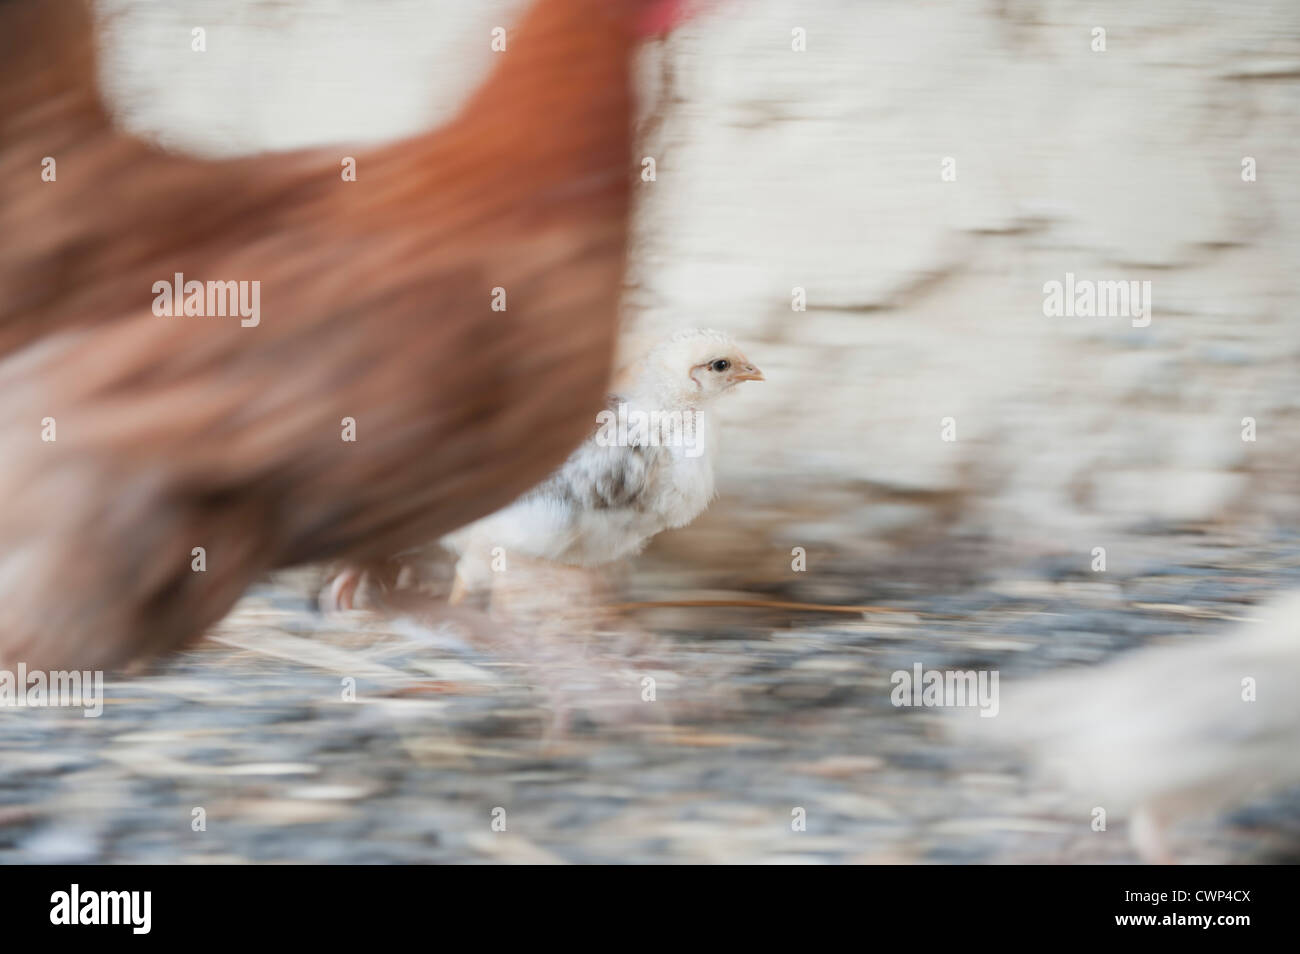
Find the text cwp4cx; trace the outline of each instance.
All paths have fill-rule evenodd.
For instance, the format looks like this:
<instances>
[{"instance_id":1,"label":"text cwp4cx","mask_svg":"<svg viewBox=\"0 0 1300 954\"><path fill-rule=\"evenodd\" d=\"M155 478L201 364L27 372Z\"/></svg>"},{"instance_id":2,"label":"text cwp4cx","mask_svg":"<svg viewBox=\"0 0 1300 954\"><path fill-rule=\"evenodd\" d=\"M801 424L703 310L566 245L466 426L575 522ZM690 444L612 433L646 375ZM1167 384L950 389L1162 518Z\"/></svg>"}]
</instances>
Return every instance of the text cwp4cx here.
<instances>
[{"instance_id":1,"label":"text cwp4cx","mask_svg":"<svg viewBox=\"0 0 1300 954\"><path fill-rule=\"evenodd\" d=\"M1200 902L1250 902L1250 892L1241 890L1197 890L1194 895L1193 900Z\"/></svg>"}]
</instances>

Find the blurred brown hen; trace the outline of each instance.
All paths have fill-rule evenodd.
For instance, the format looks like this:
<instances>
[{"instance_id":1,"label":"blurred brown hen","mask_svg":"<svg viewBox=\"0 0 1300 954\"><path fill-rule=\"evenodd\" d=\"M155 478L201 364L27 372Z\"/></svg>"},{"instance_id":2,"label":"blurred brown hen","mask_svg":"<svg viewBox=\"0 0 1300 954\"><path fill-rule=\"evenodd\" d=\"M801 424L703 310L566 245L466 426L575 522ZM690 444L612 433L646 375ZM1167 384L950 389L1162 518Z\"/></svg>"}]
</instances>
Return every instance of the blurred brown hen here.
<instances>
[{"instance_id":1,"label":"blurred brown hen","mask_svg":"<svg viewBox=\"0 0 1300 954\"><path fill-rule=\"evenodd\" d=\"M364 561L433 537L507 502L557 464L588 428L606 387L625 252L630 170L629 57L648 4L602 0L542 0L524 16L496 70L451 123L425 135L369 150L316 150L207 162L168 154L112 128L95 93L91 21L80 4L0 2L0 403L0 662L93 669L178 645L221 617L255 577L272 568L333 557ZM157 317L152 286L179 273L196 281L261 281L261 324L242 328L238 317ZM356 156L357 182L339 176L343 155ZM44 156L56 160L57 180L41 181ZM490 308L496 286L506 289L508 311ZM342 440L343 418L356 421L356 442ZM206 571L191 568L195 547L206 550Z\"/></svg>"}]
</instances>

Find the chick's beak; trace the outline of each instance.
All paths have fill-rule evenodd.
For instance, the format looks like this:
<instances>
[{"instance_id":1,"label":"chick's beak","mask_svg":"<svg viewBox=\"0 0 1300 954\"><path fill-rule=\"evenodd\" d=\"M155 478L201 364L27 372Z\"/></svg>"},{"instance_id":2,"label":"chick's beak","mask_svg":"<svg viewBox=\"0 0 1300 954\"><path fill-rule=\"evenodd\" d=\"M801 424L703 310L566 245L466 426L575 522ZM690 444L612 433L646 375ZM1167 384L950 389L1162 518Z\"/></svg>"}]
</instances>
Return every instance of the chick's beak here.
<instances>
[{"instance_id":1,"label":"chick's beak","mask_svg":"<svg viewBox=\"0 0 1300 954\"><path fill-rule=\"evenodd\" d=\"M745 364L738 366L732 376L733 382L750 381L764 381L765 378L762 372L756 367L750 364Z\"/></svg>"}]
</instances>

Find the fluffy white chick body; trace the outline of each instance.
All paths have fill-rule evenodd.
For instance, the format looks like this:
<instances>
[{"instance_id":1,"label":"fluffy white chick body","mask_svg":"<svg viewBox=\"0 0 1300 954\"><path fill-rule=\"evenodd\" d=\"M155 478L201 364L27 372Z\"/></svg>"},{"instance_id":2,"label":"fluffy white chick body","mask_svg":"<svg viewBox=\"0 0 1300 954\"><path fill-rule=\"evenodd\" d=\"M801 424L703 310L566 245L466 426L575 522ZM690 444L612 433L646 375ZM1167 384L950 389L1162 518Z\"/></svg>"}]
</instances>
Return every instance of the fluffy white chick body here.
<instances>
[{"instance_id":1,"label":"fluffy white chick body","mask_svg":"<svg viewBox=\"0 0 1300 954\"><path fill-rule=\"evenodd\" d=\"M458 556L453 602L465 593L490 586L494 556L514 554L571 566L594 567L638 553L659 532L687 525L706 509L715 494L714 466L718 433L712 410L715 401L742 381L763 380L762 373L750 363L730 336L715 331L693 330L674 334L625 369L590 435L551 476L504 508L444 538L442 543Z\"/></svg>"},{"instance_id":2,"label":"fluffy white chick body","mask_svg":"<svg viewBox=\"0 0 1300 954\"><path fill-rule=\"evenodd\" d=\"M999 718L985 720L954 713L954 726L965 741L993 741L1027 750L1038 767L1060 782L1078 817L1088 819L1095 805L1131 819L1130 838L1146 862L1171 862L1174 856L1166 838L1169 826L1182 816L1209 813L1300 782L1300 696L1294 689L1300 678L1300 593L1293 593L1258 611L1260 621L1242 623L1236 631L1215 639L1145 649L1098 668L1043 677L1003 691ZM1257 681L1258 700L1243 698L1243 678Z\"/></svg>"}]
</instances>

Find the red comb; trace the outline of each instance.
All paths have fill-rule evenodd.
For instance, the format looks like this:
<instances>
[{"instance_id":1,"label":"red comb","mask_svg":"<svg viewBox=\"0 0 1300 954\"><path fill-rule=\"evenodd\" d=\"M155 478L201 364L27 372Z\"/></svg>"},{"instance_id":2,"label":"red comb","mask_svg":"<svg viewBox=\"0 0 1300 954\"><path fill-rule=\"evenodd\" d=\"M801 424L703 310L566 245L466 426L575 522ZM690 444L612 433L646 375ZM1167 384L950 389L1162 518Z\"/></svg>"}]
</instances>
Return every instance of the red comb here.
<instances>
[{"instance_id":1,"label":"red comb","mask_svg":"<svg viewBox=\"0 0 1300 954\"><path fill-rule=\"evenodd\" d=\"M640 34L647 36L663 36L669 32L687 18L683 8L687 5L681 0L654 0L640 16L637 26Z\"/></svg>"}]
</instances>

